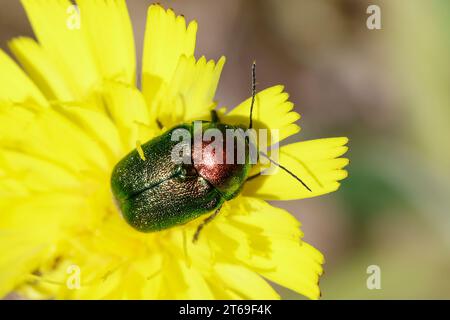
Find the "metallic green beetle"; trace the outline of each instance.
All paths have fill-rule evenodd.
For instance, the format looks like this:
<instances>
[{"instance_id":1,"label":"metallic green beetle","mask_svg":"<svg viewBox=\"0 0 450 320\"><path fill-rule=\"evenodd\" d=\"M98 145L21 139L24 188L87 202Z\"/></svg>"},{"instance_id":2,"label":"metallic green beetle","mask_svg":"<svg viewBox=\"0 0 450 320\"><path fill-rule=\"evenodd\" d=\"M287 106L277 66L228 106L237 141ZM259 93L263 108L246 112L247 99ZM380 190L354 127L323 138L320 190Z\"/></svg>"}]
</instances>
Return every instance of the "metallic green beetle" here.
<instances>
[{"instance_id":1,"label":"metallic green beetle","mask_svg":"<svg viewBox=\"0 0 450 320\"><path fill-rule=\"evenodd\" d=\"M245 144L245 161L232 161L232 163L216 162L208 142L201 141L200 149L191 146L192 158L196 158L195 152L199 152L206 161L187 163L177 163L173 161L172 152L179 143L176 139L172 139L172 135L179 129L186 129L194 137L194 123L179 125L142 145L142 150L145 156L145 161L136 149L123 158L114 168L111 178L111 185L114 196L125 220L133 227L139 231L148 232L158 231L188 222L202 215L215 210L198 228L193 240L196 241L203 226L214 218L218 213L222 204L238 195L249 174L252 165L250 160L251 142L248 136L238 135L234 148L240 143ZM212 115L212 121L203 121L201 127L202 135L208 130L213 129L218 130L225 138L227 129L244 132L246 126L234 126L221 123L213 110ZM252 101L250 109L250 122L248 127L252 129L252 112L255 99L255 65L252 67ZM267 155L259 153L301 182L305 187L309 189L301 180L287 169L271 160ZM223 139L223 158L228 154L226 139ZM233 155L237 153L235 148Z\"/></svg>"},{"instance_id":2,"label":"metallic green beetle","mask_svg":"<svg viewBox=\"0 0 450 320\"><path fill-rule=\"evenodd\" d=\"M233 198L238 194L247 177L251 166L249 162L241 164L211 163L175 163L172 158L172 151L179 142L172 139L172 134L179 129L185 129L193 134L194 123L177 126L142 145L142 150L146 156L144 161L136 149L123 158L114 168L111 179L112 190L125 219L131 226L140 231L145 232L157 231L188 222L204 214L219 209L223 202ZM217 129L224 133L226 129L239 129L239 127L226 125L219 122L203 122L202 130ZM212 149L202 148L203 157L208 157L207 151ZM203 143L203 147L206 147L207 143Z\"/></svg>"}]
</instances>

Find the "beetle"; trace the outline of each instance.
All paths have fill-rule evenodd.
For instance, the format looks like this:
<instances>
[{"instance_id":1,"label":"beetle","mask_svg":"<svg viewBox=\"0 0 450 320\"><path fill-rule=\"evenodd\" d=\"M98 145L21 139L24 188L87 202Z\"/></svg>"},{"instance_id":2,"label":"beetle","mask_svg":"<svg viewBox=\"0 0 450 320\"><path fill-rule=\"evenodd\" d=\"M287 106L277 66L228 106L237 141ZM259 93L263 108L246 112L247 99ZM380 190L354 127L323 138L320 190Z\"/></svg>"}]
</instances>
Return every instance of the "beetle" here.
<instances>
[{"instance_id":1,"label":"beetle","mask_svg":"<svg viewBox=\"0 0 450 320\"><path fill-rule=\"evenodd\" d=\"M127 223L137 230L143 232L151 232L163 230L178 225L184 224L210 212L214 212L198 226L193 238L193 242L197 241L202 228L218 214L223 203L232 199L239 194L246 180L257 176L248 177L252 165L249 158L249 152L245 152L245 160L240 162L234 161L225 163L216 161L214 150L208 147L208 142L203 141L199 148L190 148L191 156L194 161L178 163L172 160L172 152L179 142L171 136L178 130L183 129L195 135L194 128L194 122L180 124L147 142L127 155L114 167L111 177L111 186L113 194L123 216ZM227 130L243 130L247 129L244 125L237 126L221 123L214 109L211 113L212 121L201 121L201 128L202 134L211 129L218 130L225 138ZM248 129L253 128L252 115L256 92L255 69L255 62L252 66L252 96ZM295 178L311 191L305 183L286 168L276 162L260 151L257 156L263 156ZM251 142L248 136L237 135L237 140L245 145L246 150L251 150ZM226 139L223 142L223 154L228 153ZM208 161L195 161L199 154Z\"/></svg>"}]
</instances>

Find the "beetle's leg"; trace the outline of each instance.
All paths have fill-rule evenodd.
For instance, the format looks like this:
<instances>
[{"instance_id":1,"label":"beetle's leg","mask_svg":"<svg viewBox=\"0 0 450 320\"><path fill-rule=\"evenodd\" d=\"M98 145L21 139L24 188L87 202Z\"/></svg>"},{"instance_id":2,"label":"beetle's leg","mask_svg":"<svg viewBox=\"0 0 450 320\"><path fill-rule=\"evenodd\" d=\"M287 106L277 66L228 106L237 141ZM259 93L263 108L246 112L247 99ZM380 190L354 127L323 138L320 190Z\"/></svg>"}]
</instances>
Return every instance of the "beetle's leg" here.
<instances>
[{"instance_id":1,"label":"beetle's leg","mask_svg":"<svg viewBox=\"0 0 450 320\"><path fill-rule=\"evenodd\" d=\"M163 128L163 126L160 120L157 118L156 121L158 128L161 129Z\"/></svg>"},{"instance_id":2,"label":"beetle's leg","mask_svg":"<svg viewBox=\"0 0 450 320\"><path fill-rule=\"evenodd\" d=\"M193 238L192 242L195 243L197 242L200 234L205 225L212 221L218 214L220 212L221 206L214 212L214 213L207 218L198 226Z\"/></svg>"},{"instance_id":3,"label":"beetle's leg","mask_svg":"<svg viewBox=\"0 0 450 320\"><path fill-rule=\"evenodd\" d=\"M216 123L220 122L220 120L218 116L217 111L213 109L213 110L210 111L211 117L211 122Z\"/></svg>"},{"instance_id":4,"label":"beetle's leg","mask_svg":"<svg viewBox=\"0 0 450 320\"><path fill-rule=\"evenodd\" d=\"M254 179L260 176L261 174L261 172L258 173L253 175L247 178L246 181L249 181Z\"/></svg>"}]
</instances>

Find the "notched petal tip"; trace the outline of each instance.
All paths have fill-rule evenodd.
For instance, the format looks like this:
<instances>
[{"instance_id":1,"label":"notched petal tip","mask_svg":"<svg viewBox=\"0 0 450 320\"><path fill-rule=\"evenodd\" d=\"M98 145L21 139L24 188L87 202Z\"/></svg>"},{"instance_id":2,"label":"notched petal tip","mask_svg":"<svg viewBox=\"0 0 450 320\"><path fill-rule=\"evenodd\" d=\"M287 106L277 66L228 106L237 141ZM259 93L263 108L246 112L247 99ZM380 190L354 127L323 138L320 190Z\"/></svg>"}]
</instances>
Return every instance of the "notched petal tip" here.
<instances>
[{"instance_id":1,"label":"notched petal tip","mask_svg":"<svg viewBox=\"0 0 450 320\"><path fill-rule=\"evenodd\" d=\"M191 20L188 25L187 27L187 31L188 33L192 33L192 32L196 33L198 29L198 24L196 20ZM184 17L183 18L184 20Z\"/></svg>"},{"instance_id":2,"label":"notched petal tip","mask_svg":"<svg viewBox=\"0 0 450 320\"><path fill-rule=\"evenodd\" d=\"M220 69L218 68L222 69L226 62L226 57L222 55L219 59L216 64L216 70Z\"/></svg>"}]
</instances>

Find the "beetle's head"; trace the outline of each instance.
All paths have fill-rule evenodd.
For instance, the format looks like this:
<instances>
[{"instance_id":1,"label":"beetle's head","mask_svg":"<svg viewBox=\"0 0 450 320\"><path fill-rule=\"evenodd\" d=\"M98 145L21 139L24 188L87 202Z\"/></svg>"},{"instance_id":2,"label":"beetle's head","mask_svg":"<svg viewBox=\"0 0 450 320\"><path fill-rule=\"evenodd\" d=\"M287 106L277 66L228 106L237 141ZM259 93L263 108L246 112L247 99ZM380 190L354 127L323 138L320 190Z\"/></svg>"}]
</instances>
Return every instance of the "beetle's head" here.
<instances>
[{"instance_id":1,"label":"beetle's head","mask_svg":"<svg viewBox=\"0 0 450 320\"><path fill-rule=\"evenodd\" d=\"M226 199L230 199L237 194L248 176L252 163L256 163L257 151L249 132L240 126L234 126L216 122L204 122L201 127L201 140L199 136L200 130L193 132L192 156L194 166L197 172L215 187Z\"/></svg>"}]
</instances>

